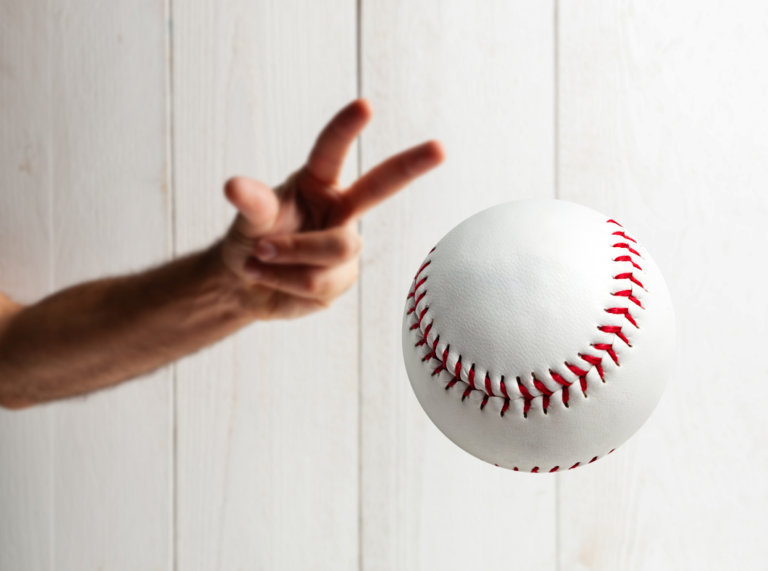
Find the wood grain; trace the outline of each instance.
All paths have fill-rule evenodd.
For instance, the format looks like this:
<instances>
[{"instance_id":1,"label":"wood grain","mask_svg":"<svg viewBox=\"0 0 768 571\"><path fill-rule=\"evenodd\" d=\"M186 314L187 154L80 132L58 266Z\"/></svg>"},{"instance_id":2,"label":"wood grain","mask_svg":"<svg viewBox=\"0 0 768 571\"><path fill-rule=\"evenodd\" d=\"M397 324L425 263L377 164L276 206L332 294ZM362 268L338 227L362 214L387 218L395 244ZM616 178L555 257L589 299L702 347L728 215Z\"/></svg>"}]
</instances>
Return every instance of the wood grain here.
<instances>
[{"instance_id":1,"label":"wood grain","mask_svg":"<svg viewBox=\"0 0 768 571\"><path fill-rule=\"evenodd\" d=\"M233 338L178 365L178 566L182 571L221 569L355 569L358 561L358 378L357 291L352 289L324 314L293 322L256 324ZM344 0L325 2L286 0L214 2L174 3L174 166L177 194L176 211L178 252L200 247L221 236L233 215L220 192L225 179L235 174L248 175L276 185L304 162L316 133L337 109L356 96L355 4ZM352 161L346 179L357 170Z\"/></svg>"},{"instance_id":2,"label":"wood grain","mask_svg":"<svg viewBox=\"0 0 768 571\"><path fill-rule=\"evenodd\" d=\"M0 4L0 123L3 127L0 139L0 289L18 302L28 303L50 292L51 282L51 191L49 166L52 150L49 141L50 126L49 77L49 35L38 31L48 29L47 2L4 2ZM48 568L51 558L50 520L52 515L51 408L45 407L21 413L0 409L0 569L36 570Z\"/></svg>"},{"instance_id":3,"label":"wood grain","mask_svg":"<svg viewBox=\"0 0 768 571\"><path fill-rule=\"evenodd\" d=\"M768 499L768 449L761 444L768 438L766 368L761 360L766 334L764 319L768 305L762 293L764 251L768 245L766 184L768 144L768 71L763 58L768 49L768 7L765 3L581 1L565 0L560 5L559 196L590 206L619 219L646 245L665 275L676 306L678 329L678 364L663 401L643 429L610 457L595 464L560 476L561 570L765 569L768 562L766 503Z\"/></svg>"},{"instance_id":4,"label":"wood grain","mask_svg":"<svg viewBox=\"0 0 768 571\"><path fill-rule=\"evenodd\" d=\"M163 0L143 0L128 7L106 4L90 6L75 1L2 3L2 99L3 119L2 178L2 288L18 299L30 303L48 292L86 279L137 269L167 258L168 217L165 154L165 33ZM3 413L0 432L3 475L0 496L4 532L0 534L0 560L3 569L150 569L167 568L171 556L170 395L167 372L161 371L143 380L110 391L20 413Z\"/></svg>"},{"instance_id":5,"label":"wood grain","mask_svg":"<svg viewBox=\"0 0 768 571\"><path fill-rule=\"evenodd\" d=\"M109 3L89 5L74 1L58 2L51 13L51 95L53 108L51 131L53 183L53 280L57 289L85 279L136 270L167 258L169 229L168 190L165 159L166 107L165 91L166 79L164 1L142 0L126 5ZM54 504L52 549L56 566L62 569L147 569L167 567L171 554L171 396L168 371L164 370L117 388L59 404L55 408L53 426Z\"/></svg>"},{"instance_id":6,"label":"wood grain","mask_svg":"<svg viewBox=\"0 0 768 571\"><path fill-rule=\"evenodd\" d=\"M419 2L369 0L362 5L362 86L377 112L375 122L362 139L362 157L365 170L401 147L437 136L447 148L449 162L371 214L363 222L365 243L362 285L362 569L368 571L398 569L555 568L555 478L514 474L482 463L454 446L432 425L416 401L403 367L400 334L402 310L411 279L429 250L451 228L469 215L499 202L528 197L545 197L554 195L554 113L553 4L497 0L479 3L438 0Z\"/></svg>"}]
</instances>

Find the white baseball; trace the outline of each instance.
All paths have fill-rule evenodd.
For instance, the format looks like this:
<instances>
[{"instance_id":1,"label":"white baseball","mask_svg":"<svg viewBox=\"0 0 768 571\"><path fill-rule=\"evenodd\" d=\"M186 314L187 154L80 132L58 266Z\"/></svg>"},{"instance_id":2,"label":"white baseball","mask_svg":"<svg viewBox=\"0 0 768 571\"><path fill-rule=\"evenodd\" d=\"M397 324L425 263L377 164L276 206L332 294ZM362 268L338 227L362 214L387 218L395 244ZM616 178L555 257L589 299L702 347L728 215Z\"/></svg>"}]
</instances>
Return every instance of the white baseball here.
<instances>
[{"instance_id":1,"label":"white baseball","mask_svg":"<svg viewBox=\"0 0 768 571\"><path fill-rule=\"evenodd\" d=\"M586 207L558 200L523 200L498 205L474 215L450 231L427 256L410 287L403 322L403 350L407 370L415 395L432 421L452 442L484 461L513 470L544 473L583 466L613 451L639 429L659 402L674 365L675 330L672 303L661 273L645 249L619 223Z\"/></svg>"}]
</instances>

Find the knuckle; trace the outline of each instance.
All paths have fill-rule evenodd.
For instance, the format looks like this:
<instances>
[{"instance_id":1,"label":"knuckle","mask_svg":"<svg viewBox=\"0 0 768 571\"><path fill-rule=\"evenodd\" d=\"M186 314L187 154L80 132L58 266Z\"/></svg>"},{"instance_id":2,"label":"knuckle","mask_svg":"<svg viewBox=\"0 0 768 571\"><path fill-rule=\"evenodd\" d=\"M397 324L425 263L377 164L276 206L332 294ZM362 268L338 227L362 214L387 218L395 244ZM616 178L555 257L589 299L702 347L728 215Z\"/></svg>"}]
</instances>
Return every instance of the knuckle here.
<instances>
[{"instance_id":1,"label":"knuckle","mask_svg":"<svg viewBox=\"0 0 768 571\"><path fill-rule=\"evenodd\" d=\"M349 274L347 278L344 282L340 284L340 288L339 295L347 291L357 282L359 275L359 270L356 265L355 267Z\"/></svg>"},{"instance_id":2,"label":"knuckle","mask_svg":"<svg viewBox=\"0 0 768 571\"><path fill-rule=\"evenodd\" d=\"M301 259L305 252L306 248L300 237L293 235L274 237L270 239L270 243L275 247L275 259L284 262L291 262Z\"/></svg>"},{"instance_id":3,"label":"knuckle","mask_svg":"<svg viewBox=\"0 0 768 571\"><path fill-rule=\"evenodd\" d=\"M355 284L359 277L359 264L355 263L348 263L343 269L343 271L338 274L338 277L334 285L334 295L336 296L340 295L350 289Z\"/></svg>"},{"instance_id":4,"label":"knuckle","mask_svg":"<svg viewBox=\"0 0 768 571\"><path fill-rule=\"evenodd\" d=\"M327 288L327 282L322 273L315 271L307 271L304 277L304 282L303 286L307 293L313 296L322 296Z\"/></svg>"},{"instance_id":5,"label":"knuckle","mask_svg":"<svg viewBox=\"0 0 768 571\"><path fill-rule=\"evenodd\" d=\"M250 250L253 246L255 242L254 238L249 238L243 231L240 224L235 223L231 228L227 236L228 241L237 246L243 248Z\"/></svg>"},{"instance_id":6,"label":"knuckle","mask_svg":"<svg viewBox=\"0 0 768 571\"><path fill-rule=\"evenodd\" d=\"M333 248L335 251L336 257L341 260L348 260L353 258L359 254L362 245L359 235L351 231L347 231L335 238Z\"/></svg>"},{"instance_id":7,"label":"knuckle","mask_svg":"<svg viewBox=\"0 0 768 571\"><path fill-rule=\"evenodd\" d=\"M332 300L337 298L349 290L356 282L358 278L358 271L356 268L347 272L339 279L334 284L333 291L326 292L328 299Z\"/></svg>"},{"instance_id":8,"label":"knuckle","mask_svg":"<svg viewBox=\"0 0 768 571\"><path fill-rule=\"evenodd\" d=\"M278 256L285 258L295 257L296 254L301 252L301 242L294 236L285 236L280 239L274 241Z\"/></svg>"}]
</instances>

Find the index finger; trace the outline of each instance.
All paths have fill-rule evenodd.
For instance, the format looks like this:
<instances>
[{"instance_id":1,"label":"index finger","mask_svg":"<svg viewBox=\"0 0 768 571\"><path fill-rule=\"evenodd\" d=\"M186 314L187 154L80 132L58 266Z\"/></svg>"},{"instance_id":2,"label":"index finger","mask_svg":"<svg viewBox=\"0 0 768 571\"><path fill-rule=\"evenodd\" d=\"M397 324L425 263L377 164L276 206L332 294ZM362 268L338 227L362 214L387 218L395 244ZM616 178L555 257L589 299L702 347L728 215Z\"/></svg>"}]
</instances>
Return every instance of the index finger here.
<instances>
[{"instance_id":1,"label":"index finger","mask_svg":"<svg viewBox=\"0 0 768 571\"><path fill-rule=\"evenodd\" d=\"M307 161L306 170L322 183L335 183L341 172L346 154L356 138L371 118L372 112L370 105L365 99L357 99L338 112L320 133Z\"/></svg>"},{"instance_id":2,"label":"index finger","mask_svg":"<svg viewBox=\"0 0 768 571\"><path fill-rule=\"evenodd\" d=\"M342 196L342 203L338 212L329 224L341 224L361 216L365 212L396 193L402 189L414 180L441 164L445 158L445 152L442 145L437 141L432 140L421 144L393 156L373 168L356 181Z\"/></svg>"}]
</instances>

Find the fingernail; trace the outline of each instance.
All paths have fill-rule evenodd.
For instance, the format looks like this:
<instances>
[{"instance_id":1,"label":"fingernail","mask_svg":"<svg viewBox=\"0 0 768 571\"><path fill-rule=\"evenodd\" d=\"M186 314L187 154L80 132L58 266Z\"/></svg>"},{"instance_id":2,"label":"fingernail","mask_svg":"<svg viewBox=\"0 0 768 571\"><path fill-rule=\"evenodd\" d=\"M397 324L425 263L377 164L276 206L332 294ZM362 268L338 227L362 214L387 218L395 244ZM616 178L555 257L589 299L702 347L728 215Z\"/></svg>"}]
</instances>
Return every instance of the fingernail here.
<instances>
[{"instance_id":1,"label":"fingernail","mask_svg":"<svg viewBox=\"0 0 768 571\"><path fill-rule=\"evenodd\" d=\"M259 265L259 261L254 258L248 258L244 265L244 272L250 277L254 279L258 279L262 277L262 271Z\"/></svg>"},{"instance_id":2,"label":"fingernail","mask_svg":"<svg viewBox=\"0 0 768 571\"><path fill-rule=\"evenodd\" d=\"M255 253L258 258L264 260L268 260L273 258L276 256L277 252L275 245L267 241L260 241L255 248Z\"/></svg>"}]
</instances>

